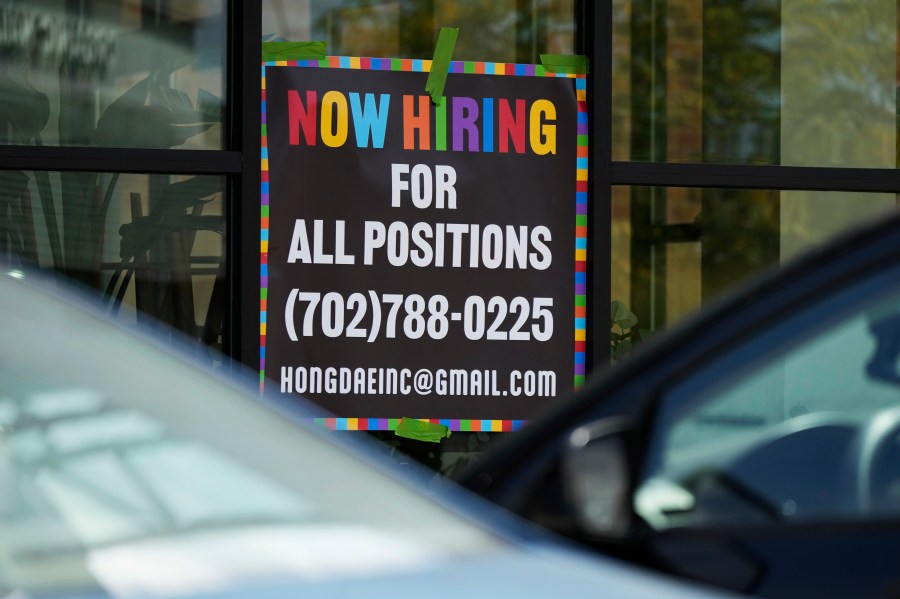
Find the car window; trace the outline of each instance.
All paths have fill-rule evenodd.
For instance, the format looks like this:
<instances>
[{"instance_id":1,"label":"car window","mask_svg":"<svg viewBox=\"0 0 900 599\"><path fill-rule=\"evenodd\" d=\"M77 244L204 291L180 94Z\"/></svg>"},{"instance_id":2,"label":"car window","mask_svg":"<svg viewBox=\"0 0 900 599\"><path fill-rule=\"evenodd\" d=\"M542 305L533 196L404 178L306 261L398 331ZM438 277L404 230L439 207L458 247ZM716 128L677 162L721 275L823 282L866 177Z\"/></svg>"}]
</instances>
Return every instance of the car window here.
<instances>
[{"instance_id":1,"label":"car window","mask_svg":"<svg viewBox=\"0 0 900 599\"><path fill-rule=\"evenodd\" d=\"M5 594L95 595L99 589L115 596L190 595L229 590L260 580L351 578L418 567L449 556L485 555L505 545L498 537L381 472L377 467L309 431L221 381L187 364L183 356L166 354L58 300L8 283L0 276L0 320L5 334L0 337L0 590Z\"/></svg>"},{"instance_id":2,"label":"car window","mask_svg":"<svg viewBox=\"0 0 900 599\"><path fill-rule=\"evenodd\" d=\"M653 430L649 461L635 499L635 511L656 528L868 517L900 511L900 278L893 268L777 317L679 381L662 398Z\"/></svg>"}]
</instances>

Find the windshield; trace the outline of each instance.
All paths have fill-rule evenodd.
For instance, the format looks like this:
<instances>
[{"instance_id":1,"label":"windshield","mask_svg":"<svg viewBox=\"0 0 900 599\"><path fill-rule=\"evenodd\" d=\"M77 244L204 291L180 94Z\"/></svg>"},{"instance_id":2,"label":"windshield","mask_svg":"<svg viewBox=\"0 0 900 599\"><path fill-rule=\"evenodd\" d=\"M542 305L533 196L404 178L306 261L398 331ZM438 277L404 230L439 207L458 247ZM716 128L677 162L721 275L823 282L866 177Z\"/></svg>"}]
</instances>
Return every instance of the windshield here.
<instances>
[{"instance_id":1,"label":"windshield","mask_svg":"<svg viewBox=\"0 0 900 599\"><path fill-rule=\"evenodd\" d=\"M103 590L119 595L205 593L250 579L346 577L416 567L442 556L479 554L500 545L494 537L233 389L95 319L30 290L0 280L0 304L5 334L0 339L0 592L50 593Z\"/></svg>"},{"instance_id":2,"label":"windshield","mask_svg":"<svg viewBox=\"0 0 900 599\"><path fill-rule=\"evenodd\" d=\"M653 432L645 478L635 498L635 510L654 527L742 525L772 522L878 517L900 513L900 271L894 267L845 285L802 306L738 341L672 386L662 400Z\"/></svg>"}]
</instances>

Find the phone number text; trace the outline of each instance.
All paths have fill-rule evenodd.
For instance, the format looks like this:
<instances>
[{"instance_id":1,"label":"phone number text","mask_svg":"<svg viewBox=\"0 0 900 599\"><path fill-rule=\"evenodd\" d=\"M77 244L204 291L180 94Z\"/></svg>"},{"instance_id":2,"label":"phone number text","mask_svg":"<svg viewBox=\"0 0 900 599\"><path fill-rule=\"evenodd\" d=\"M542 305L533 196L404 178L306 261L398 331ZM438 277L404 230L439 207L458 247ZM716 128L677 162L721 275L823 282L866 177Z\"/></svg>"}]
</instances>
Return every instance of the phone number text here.
<instances>
[{"instance_id":1,"label":"phone number text","mask_svg":"<svg viewBox=\"0 0 900 599\"><path fill-rule=\"evenodd\" d=\"M347 297L337 292L315 292L292 289L285 305L284 320L287 333L292 342L300 338L321 335L331 338L345 337L366 339L370 344L381 336L388 339L405 338L414 340L425 338L440 340L446 338L454 323L459 323L466 338L475 341L549 341L553 334L553 298L545 297L526 298L519 296L510 299L500 296L485 298L478 296L468 296L460 310L452 310L448 298L442 295L423 296L418 294L377 293L373 290L351 293Z\"/></svg>"}]
</instances>

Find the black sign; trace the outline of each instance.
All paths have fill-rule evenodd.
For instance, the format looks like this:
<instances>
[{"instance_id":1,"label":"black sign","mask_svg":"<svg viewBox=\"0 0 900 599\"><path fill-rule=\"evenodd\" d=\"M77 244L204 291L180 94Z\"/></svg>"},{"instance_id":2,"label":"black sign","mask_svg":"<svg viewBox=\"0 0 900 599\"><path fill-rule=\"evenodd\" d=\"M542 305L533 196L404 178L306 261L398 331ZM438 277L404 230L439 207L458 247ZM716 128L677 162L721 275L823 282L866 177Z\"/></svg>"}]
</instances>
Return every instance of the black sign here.
<instances>
[{"instance_id":1,"label":"black sign","mask_svg":"<svg viewBox=\"0 0 900 599\"><path fill-rule=\"evenodd\" d=\"M263 302L262 368L270 386L310 398L339 417L489 420L528 420L573 389L576 372L576 194L582 191L577 163L579 105L575 98L578 78L449 73L442 102L436 106L424 91L427 72L269 65L265 68L263 192Z\"/></svg>"}]
</instances>

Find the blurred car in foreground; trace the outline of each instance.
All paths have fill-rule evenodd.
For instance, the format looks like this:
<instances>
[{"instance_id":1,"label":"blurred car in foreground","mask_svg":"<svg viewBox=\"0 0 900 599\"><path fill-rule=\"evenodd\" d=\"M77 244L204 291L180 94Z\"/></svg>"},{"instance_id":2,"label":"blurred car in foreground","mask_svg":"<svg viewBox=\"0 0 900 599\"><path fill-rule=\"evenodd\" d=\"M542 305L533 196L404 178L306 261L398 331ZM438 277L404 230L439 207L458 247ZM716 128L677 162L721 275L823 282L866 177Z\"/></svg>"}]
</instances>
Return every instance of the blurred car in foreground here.
<instances>
[{"instance_id":1,"label":"blurred car in foreground","mask_svg":"<svg viewBox=\"0 0 900 599\"><path fill-rule=\"evenodd\" d=\"M302 423L313 413L296 404L276 404L191 364L192 356L159 349L82 309L82 300L55 287L38 289L17 279L21 272L0 275L0 491L0 593L6 597L183 597L293 597L357 599L455 598L475 592L493 597L580 597L598 593L608 598L719 596L608 560L596 560L507 519L497 508L452 490L428 496L388 469L379 456ZM485 516L465 515L474 509Z\"/></svg>"},{"instance_id":2,"label":"blurred car in foreground","mask_svg":"<svg viewBox=\"0 0 900 599\"><path fill-rule=\"evenodd\" d=\"M764 597L900 597L900 213L861 227L755 281L654 341L603 374L566 403L488 453L457 478L460 483L520 515L605 553L663 571Z\"/></svg>"}]
</instances>

